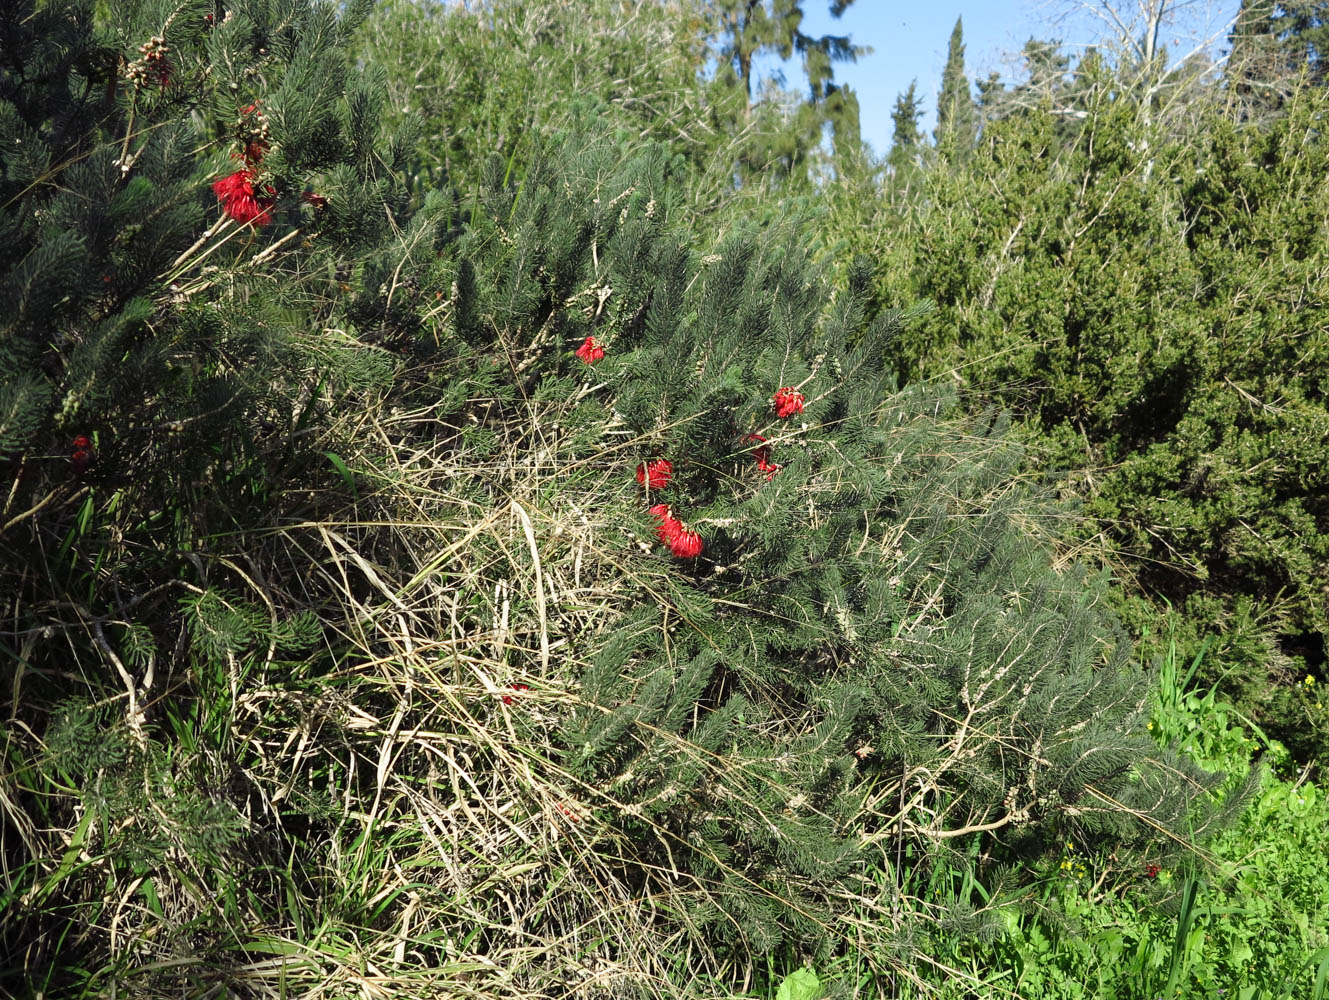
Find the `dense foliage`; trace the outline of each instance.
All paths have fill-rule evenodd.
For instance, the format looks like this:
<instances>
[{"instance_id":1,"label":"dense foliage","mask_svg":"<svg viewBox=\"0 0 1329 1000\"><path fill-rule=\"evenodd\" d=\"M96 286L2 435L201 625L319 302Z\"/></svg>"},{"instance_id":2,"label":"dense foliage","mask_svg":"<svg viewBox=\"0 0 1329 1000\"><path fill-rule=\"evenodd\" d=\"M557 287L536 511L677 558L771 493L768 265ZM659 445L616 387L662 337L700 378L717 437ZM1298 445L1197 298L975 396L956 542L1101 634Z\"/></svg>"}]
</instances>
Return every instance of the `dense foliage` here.
<instances>
[{"instance_id":1,"label":"dense foliage","mask_svg":"<svg viewBox=\"0 0 1329 1000\"><path fill-rule=\"evenodd\" d=\"M857 98L834 81L834 64L864 52L847 37L807 35L799 2L349 4L293 0L27 0L0 13L0 231L17 250L0 263L0 692L0 993L38 996L783 997L1259 995L1323 997L1329 976L1321 794L1314 783L1325 617L1323 316L1324 94L1286 69L1315 45L1316 5L1251 7L1233 37L1282 45L1276 101L1244 58L1241 78L1084 55L1073 74L1055 44L1030 41L1028 81L983 81L972 105L960 25L953 34L937 145L923 136L913 89L897 106L898 150L875 166L857 138ZM800 95L759 79L754 55L802 54L810 86Z\"/></svg>"},{"instance_id":2,"label":"dense foliage","mask_svg":"<svg viewBox=\"0 0 1329 1000\"><path fill-rule=\"evenodd\" d=\"M949 369L984 396L995 394L1024 419L1040 463L1087 497L1088 533L1102 532L1115 558L1145 591L1184 606L1201 626L1219 632L1253 616L1297 664L1259 654L1258 679L1239 679L1241 701L1304 758L1322 753L1323 717L1308 716L1273 692L1307 668L1322 671L1329 610L1328 412L1324 374L1329 365L1323 306L1328 150L1320 124L1328 107L1323 90L1302 91L1267 129L1240 125L1211 113L1200 137L1170 142L1142 125L1139 107L1113 93L1105 76L1087 92L1086 118L1067 136L1064 120L1046 110L1022 111L991 123L971 157L931 172L925 201L898 218L892 247L881 263L879 292L888 302L931 298L939 308L898 341L898 365L908 379L936 377Z\"/></svg>"}]
</instances>

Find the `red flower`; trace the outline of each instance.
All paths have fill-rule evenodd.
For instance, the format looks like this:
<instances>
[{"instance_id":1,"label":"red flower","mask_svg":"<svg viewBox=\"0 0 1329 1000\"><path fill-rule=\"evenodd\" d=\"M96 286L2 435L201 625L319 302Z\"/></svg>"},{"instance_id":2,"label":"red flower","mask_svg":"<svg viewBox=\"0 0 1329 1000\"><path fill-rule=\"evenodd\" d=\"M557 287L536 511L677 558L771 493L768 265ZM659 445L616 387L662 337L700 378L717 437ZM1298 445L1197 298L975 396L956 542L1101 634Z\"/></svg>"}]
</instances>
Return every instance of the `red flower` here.
<instances>
[{"instance_id":1,"label":"red flower","mask_svg":"<svg viewBox=\"0 0 1329 1000\"><path fill-rule=\"evenodd\" d=\"M509 686L514 690L520 692L524 692L529 690L528 685L521 683L514 683ZM508 705L513 704L514 700L512 696L504 693L501 698L503 704Z\"/></svg>"},{"instance_id":2,"label":"red flower","mask_svg":"<svg viewBox=\"0 0 1329 1000\"><path fill-rule=\"evenodd\" d=\"M676 534L669 544L672 553L679 558L694 558L702 553L703 547L703 540L697 532L690 530L680 524Z\"/></svg>"},{"instance_id":3,"label":"red flower","mask_svg":"<svg viewBox=\"0 0 1329 1000\"><path fill-rule=\"evenodd\" d=\"M779 464L770 461L770 446L764 443L768 440L764 436L757 434L748 434L744 439L744 443L757 443L758 447L754 448L751 453L756 460L759 471L767 473L767 481L770 481L781 468Z\"/></svg>"},{"instance_id":4,"label":"red flower","mask_svg":"<svg viewBox=\"0 0 1329 1000\"><path fill-rule=\"evenodd\" d=\"M639 464L636 471L637 482L651 490L662 490L666 488L672 477L672 463L666 459L658 459L646 464Z\"/></svg>"},{"instance_id":5,"label":"red flower","mask_svg":"<svg viewBox=\"0 0 1329 1000\"><path fill-rule=\"evenodd\" d=\"M588 336L580 347L576 350L575 355L586 364L592 364L604 358L606 352L593 336Z\"/></svg>"},{"instance_id":6,"label":"red flower","mask_svg":"<svg viewBox=\"0 0 1329 1000\"><path fill-rule=\"evenodd\" d=\"M76 449L71 456L71 463L76 473L81 474L85 471L92 458L92 454L90 450L84 449Z\"/></svg>"},{"instance_id":7,"label":"red flower","mask_svg":"<svg viewBox=\"0 0 1329 1000\"><path fill-rule=\"evenodd\" d=\"M804 411L805 395L793 387L783 387L776 392L773 397L777 417L783 419L795 414L800 414Z\"/></svg>"},{"instance_id":8,"label":"red flower","mask_svg":"<svg viewBox=\"0 0 1329 1000\"><path fill-rule=\"evenodd\" d=\"M580 823L580 817L576 814L563 803L557 803L557 809L574 823Z\"/></svg>"},{"instance_id":9,"label":"red flower","mask_svg":"<svg viewBox=\"0 0 1329 1000\"><path fill-rule=\"evenodd\" d=\"M86 450L90 449L91 445L90 439L86 436L81 434L74 437L71 443L74 450Z\"/></svg>"},{"instance_id":10,"label":"red flower","mask_svg":"<svg viewBox=\"0 0 1329 1000\"><path fill-rule=\"evenodd\" d=\"M1146 866L1144 874L1147 878L1152 879L1157 877L1161 870L1160 866L1156 864L1150 864Z\"/></svg>"},{"instance_id":11,"label":"red flower","mask_svg":"<svg viewBox=\"0 0 1329 1000\"><path fill-rule=\"evenodd\" d=\"M671 509L667 504L655 504L650 509L650 513L656 517L660 522L656 529L657 534L663 544L670 545L683 529L682 523L673 517Z\"/></svg>"},{"instance_id":12,"label":"red flower","mask_svg":"<svg viewBox=\"0 0 1329 1000\"><path fill-rule=\"evenodd\" d=\"M262 198L256 197L253 185L253 174L248 170L241 170L215 182L212 187L227 214L234 220L242 224L251 224L261 227L272 221L271 210L275 203L275 192L269 187Z\"/></svg>"}]
</instances>

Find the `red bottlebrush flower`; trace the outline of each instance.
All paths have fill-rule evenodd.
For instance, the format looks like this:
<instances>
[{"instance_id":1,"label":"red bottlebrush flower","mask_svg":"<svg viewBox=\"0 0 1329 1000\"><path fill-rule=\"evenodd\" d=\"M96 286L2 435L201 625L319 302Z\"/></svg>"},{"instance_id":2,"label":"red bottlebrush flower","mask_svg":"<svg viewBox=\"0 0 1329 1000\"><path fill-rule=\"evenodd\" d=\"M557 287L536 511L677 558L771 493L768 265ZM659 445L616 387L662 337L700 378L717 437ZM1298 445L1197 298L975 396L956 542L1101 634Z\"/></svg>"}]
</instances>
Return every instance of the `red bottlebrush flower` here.
<instances>
[{"instance_id":1,"label":"red bottlebrush flower","mask_svg":"<svg viewBox=\"0 0 1329 1000\"><path fill-rule=\"evenodd\" d=\"M309 191L304 191L300 199L318 209L324 208L327 204L328 200L325 196Z\"/></svg>"},{"instance_id":2,"label":"red bottlebrush flower","mask_svg":"<svg viewBox=\"0 0 1329 1000\"><path fill-rule=\"evenodd\" d=\"M520 692L524 692L529 690L529 686L522 683L514 683L510 685L511 689ZM503 704L508 705L513 704L514 700L512 696L504 693L501 698Z\"/></svg>"},{"instance_id":3,"label":"red bottlebrush flower","mask_svg":"<svg viewBox=\"0 0 1329 1000\"><path fill-rule=\"evenodd\" d=\"M762 435L753 433L745 436L743 440L744 443L756 444L759 446L751 450L752 455L757 461L760 466L769 462L770 452L769 445L765 444L767 438Z\"/></svg>"},{"instance_id":4,"label":"red bottlebrush flower","mask_svg":"<svg viewBox=\"0 0 1329 1000\"><path fill-rule=\"evenodd\" d=\"M658 459L646 464L639 464L636 471L637 482L651 490L662 490L666 488L672 478L672 463L666 459Z\"/></svg>"},{"instance_id":5,"label":"red bottlebrush flower","mask_svg":"<svg viewBox=\"0 0 1329 1000\"><path fill-rule=\"evenodd\" d=\"M90 450L81 448L74 451L71 456L71 463L76 473L81 474L86 470L92 458L92 454Z\"/></svg>"},{"instance_id":6,"label":"red bottlebrush flower","mask_svg":"<svg viewBox=\"0 0 1329 1000\"><path fill-rule=\"evenodd\" d=\"M665 504L655 504L650 509L650 513L657 518L660 522L656 529L657 534L663 544L670 545L683 529L681 522L674 518L670 507Z\"/></svg>"},{"instance_id":7,"label":"red bottlebrush flower","mask_svg":"<svg viewBox=\"0 0 1329 1000\"><path fill-rule=\"evenodd\" d=\"M212 189L219 199L225 202L241 197L253 197L252 176L248 171L241 170L231 174L213 183Z\"/></svg>"},{"instance_id":8,"label":"red bottlebrush flower","mask_svg":"<svg viewBox=\"0 0 1329 1000\"><path fill-rule=\"evenodd\" d=\"M772 398L776 409L776 416L783 419L795 414L800 414L804 411L805 397L803 393L792 387L783 387L776 392Z\"/></svg>"},{"instance_id":9,"label":"red bottlebrush flower","mask_svg":"<svg viewBox=\"0 0 1329 1000\"><path fill-rule=\"evenodd\" d=\"M88 450L91 446L90 439L86 436L81 434L74 437L71 443L73 450Z\"/></svg>"},{"instance_id":10,"label":"red bottlebrush flower","mask_svg":"<svg viewBox=\"0 0 1329 1000\"><path fill-rule=\"evenodd\" d=\"M704 547L703 540L699 533L690 530L681 525L676 535L669 544L671 551L676 557L686 559L694 558L700 555Z\"/></svg>"},{"instance_id":11,"label":"red bottlebrush flower","mask_svg":"<svg viewBox=\"0 0 1329 1000\"><path fill-rule=\"evenodd\" d=\"M605 357L605 351L593 336L588 336L580 347L576 350L575 355L586 364L594 364Z\"/></svg>"},{"instance_id":12,"label":"red bottlebrush flower","mask_svg":"<svg viewBox=\"0 0 1329 1000\"><path fill-rule=\"evenodd\" d=\"M275 193L269 186L264 197L257 197L253 185L253 174L247 170L240 170L213 183L212 189L222 204L224 211L234 220L242 224L251 224L261 227L272 221L271 209L275 203Z\"/></svg>"},{"instance_id":13,"label":"red bottlebrush flower","mask_svg":"<svg viewBox=\"0 0 1329 1000\"><path fill-rule=\"evenodd\" d=\"M759 471L767 473L767 481L770 481L781 468L780 464L774 463L770 460L770 446L764 442L768 441L764 436L757 434L748 434L744 439L744 443L755 443L759 446L751 450L751 454L756 460Z\"/></svg>"},{"instance_id":14,"label":"red bottlebrush flower","mask_svg":"<svg viewBox=\"0 0 1329 1000\"><path fill-rule=\"evenodd\" d=\"M1154 879L1158 876L1161 870L1160 866L1156 864L1150 864L1146 866L1144 873L1147 878Z\"/></svg>"}]
</instances>

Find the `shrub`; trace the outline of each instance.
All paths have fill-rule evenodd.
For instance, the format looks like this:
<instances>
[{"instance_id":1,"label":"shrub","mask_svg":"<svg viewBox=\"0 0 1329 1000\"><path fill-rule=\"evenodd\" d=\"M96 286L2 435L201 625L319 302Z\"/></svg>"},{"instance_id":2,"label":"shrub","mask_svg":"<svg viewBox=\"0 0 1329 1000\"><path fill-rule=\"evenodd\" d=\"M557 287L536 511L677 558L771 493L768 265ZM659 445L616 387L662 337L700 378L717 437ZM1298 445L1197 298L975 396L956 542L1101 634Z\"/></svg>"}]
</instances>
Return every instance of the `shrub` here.
<instances>
[{"instance_id":1,"label":"shrub","mask_svg":"<svg viewBox=\"0 0 1329 1000\"><path fill-rule=\"evenodd\" d=\"M1189 610L1207 632L1224 633L1241 617L1260 617L1285 654L1320 672L1327 618L1329 513L1322 479L1329 433L1323 378L1327 356L1322 312L1325 186L1322 90L1305 90L1269 127L1239 126L1211 115L1203 132L1169 140L1150 131L1128 97L1097 87L1081 129L1062 139L1053 114L1031 110L991 124L973 158L932 172L927 202L905 217L892 253L883 258L879 290L888 301L932 297L939 308L898 340L896 361L907 378L935 377L951 369L971 388L995 391L1017 412L1040 466L1062 474L1068 487L1087 494L1086 512L1145 591ZM1321 739L1296 737L1301 720L1269 705L1264 690L1242 704L1307 757L1319 754ZM1250 665L1276 684L1300 675L1263 656Z\"/></svg>"},{"instance_id":2,"label":"shrub","mask_svg":"<svg viewBox=\"0 0 1329 1000\"><path fill-rule=\"evenodd\" d=\"M1047 542L1059 529L1059 509L1017 481L1018 451L1003 438L1001 422L950 419L947 394L923 388L898 395L878 358L907 315L866 315L867 268L857 266L849 290L828 301L815 269L784 232L735 236L698 259L667 227L667 161L651 148L626 163L616 147L568 139L535 161L514 192L496 191L445 260L441 281L452 287L450 355L472 358L490 400L470 437L484 457L537 426L540 464L566 448L569 469L594 469L598 493L577 489L571 508L594 525L579 544L615 556L624 603L574 648L589 664L576 675L578 707L545 737L583 804L575 834L620 892L651 902L690 968L752 975L751 955L774 951L791 961L844 946L835 920L853 898L861 915L859 947L887 965L926 938L937 912L900 924L897 884L869 884L868 871L898 869L907 848L912 869L964 863L966 848L988 878L1001 863L1037 855L1064 836L1121 849L1161 828L1204 834L1216 820L1196 796L1213 781L1175 757L1158 754L1144 729L1147 682L1105 612L1102 582L1074 569L1053 570ZM997 918L967 897L946 924L978 933ZM702 537L700 556L665 546L686 528ZM540 677L547 669L528 640L524 669Z\"/></svg>"},{"instance_id":3,"label":"shrub","mask_svg":"<svg viewBox=\"0 0 1329 1000\"><path fill-rule=\"evenodd\" d=\"M948 395L925 387L898 394L881 357L911 314L870 315L864 263L834 297L788 230L740 231L715 247L694 248L675 208L679 160L661 149L575 129L538 147L528 166L465 204L434 193L408 213L398 178L410 142L374 142L375 76L344 78L346 30L364 10L289 2L186 23L149 4L102 22L75 4L9 25L57 65L41 86L113 106L80 134L92 181L56 142L64 112L23 125L58 152L5 207L51 253L10 262L7 351L28 419L8 435L14 560L5 562L9 716L0 800L15 836L1 932L13 992L148 995L381 990L524 996L565 990L581 972L626 993L695 977L694 994L736 988L854 946L879 974L905 970L940 928L972 938L999 927L1000 887L1065 836L1130 855L1159 838L1209 833L1223 821L1202 793L1218 780L1155 746L1145 730L1147 681L1105 613L1103 580L1051 560L1062 511L1015 476L1020 459L997 418L960 419ZM144 35L198 86L144 97L83 84L81 55L49 37L67 29L104 57ZM151 162L184 221L141 250L143 228L79 229L90 183L128 191ZM120 389L99 395L61 345L102 328ZM110 258L126 268L137 311L70 283L70 269ZM949 906L904 906L920 880L956 878L966 887ZM49 456L69 431L91 439L67 465ZM13 126L6 167L16 172L33 144ZM233 152L251 174L207 190ZM130 114L169 144L135 146ZM15 69L4 85L22 97L35 85ZM204 230L200 204L231 217ZM39 289L51 319L29 311ZM139 155L124 171L124 135Z\"/></svg>"}]
</instances>

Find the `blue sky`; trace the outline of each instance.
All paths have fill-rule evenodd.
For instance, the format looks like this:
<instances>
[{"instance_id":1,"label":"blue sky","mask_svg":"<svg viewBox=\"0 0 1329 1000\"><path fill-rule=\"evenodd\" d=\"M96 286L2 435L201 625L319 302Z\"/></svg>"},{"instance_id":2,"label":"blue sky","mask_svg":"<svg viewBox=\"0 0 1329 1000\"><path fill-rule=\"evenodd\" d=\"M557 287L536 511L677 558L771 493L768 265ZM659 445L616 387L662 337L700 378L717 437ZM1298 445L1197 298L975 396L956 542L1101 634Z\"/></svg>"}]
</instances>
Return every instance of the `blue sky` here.
<instances>
[{"instance_id":1,"label":"blue sky","mask_svg":"<svg viewBox=\"0 0 1329 1000\"><path fill-rule=\"evenodd\" d=\"M872 0L858 0L838 21L829 17L827 0L804 0L804 32L811 35L848 34L856 44L871 46L874 51L854 64L837 64L835 80L849 84L860 97L862 135L879 155L887 151L893 129L890 114L896 98L916 77L925 114L921 125L930 133L935 124L936 95L945 61L949 37L957 17L963 18L967 73L971 83L995 71L1010 79L1018 74L1018 64L1013 58L1031 36L1061 39L1072 51L1094 42L1100 24L1094 18L1081 16L1052 24L1057 8L1046 0ZM1210 23L1233 16L1240 0L1213 0ZM806 83L800 67L792 63L785 68L786 86L802 89ZM759 68L768 73L779 68L778 60L770 60ZM1117 0L1119 7L1133 7L1137 0Z\"/></svg>"}]
</instances>

